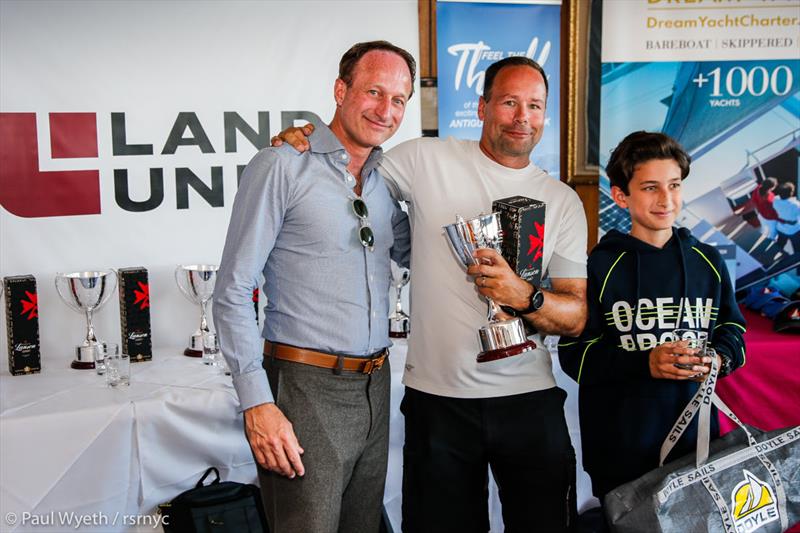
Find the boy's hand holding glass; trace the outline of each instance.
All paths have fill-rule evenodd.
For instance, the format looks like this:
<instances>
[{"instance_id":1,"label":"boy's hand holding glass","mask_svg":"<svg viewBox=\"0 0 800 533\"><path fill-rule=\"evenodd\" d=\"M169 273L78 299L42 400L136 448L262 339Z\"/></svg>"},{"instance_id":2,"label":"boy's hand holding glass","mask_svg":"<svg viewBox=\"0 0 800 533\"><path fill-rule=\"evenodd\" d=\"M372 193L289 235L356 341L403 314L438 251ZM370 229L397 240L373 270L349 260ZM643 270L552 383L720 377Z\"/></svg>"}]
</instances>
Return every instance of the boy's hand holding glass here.
<instances>
[{"instance_id":1,"label":"boy's hand holding glass","mask_svg":"<svg viewBox=\"0 0 800 533\"><path fill-rule=\"evenodd\" d=\"M703 381L710 370L711 357L717 358L718 365L721 364L719 356L716 353L709 345L709 341L707 332L699 330L695 330L682 328L679 328L672 331L674 341L693 349L697 350L697 354L703 357L704 364L708 367L706 372L702 374L698 374L691 378L695 381ZM691 365L685 365L676 361L675 367L691 370Z\"/></svg>"},{"instance_id":2,"label":"boy's hand holding glass","mask_svg":"<svg viewBox=\"0 0 800 533\"><path fill-rule=\"evenodd\" d=\"M668 342L657 346L651 350L649 360L650 375L658 379L665 379L684 380L700 378L700 381L709 371L710 357L702 356L699 349L688 347L686 341Z\"/></svg>"},{"instance_id":3,"label":"boy's hand holding glass","mask_svg":"<svg viewBox=\"0 0 800 533\"><path fill-rule=\"evenodd\" d=\"M683 346L690 348L695 349L697 354L704 355L706 351L708 339L708 334L704 331L679 328L672 331L673 340ZM674 365L678 368L682 368L688 370L692 370L691 366L677 361Z\"/></svg>"}]
</instances>

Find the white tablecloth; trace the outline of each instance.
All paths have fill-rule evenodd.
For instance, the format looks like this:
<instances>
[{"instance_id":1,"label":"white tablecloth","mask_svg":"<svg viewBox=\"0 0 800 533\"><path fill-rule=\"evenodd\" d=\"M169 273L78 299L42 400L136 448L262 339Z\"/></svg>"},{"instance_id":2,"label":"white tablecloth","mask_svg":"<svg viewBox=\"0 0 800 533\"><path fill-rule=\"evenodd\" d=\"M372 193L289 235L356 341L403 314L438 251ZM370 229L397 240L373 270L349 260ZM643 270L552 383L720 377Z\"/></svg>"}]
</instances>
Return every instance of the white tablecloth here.
<instances>
[{"instance_id":1,"label":"white tablecloth","mask_svg":"<svg viewBox=\"0 0 800 533\"><path fill-rule=\"evenodd\" d=\"M150 531L156 505L193 486L208 466L217 466L224 480L255 482L255 466L242 432L242 418L236 414L237 399L229 378L193 358L183 357L177 350L156 352L153 362L132 364L131 386L111 389L92 371L80 371L67 368L45 368L40 375L0 377L0 531L66 531L78 517L86 524L81 531L122 531L135 529Z\"/></svg>"},{"instance_id":2,"label":"white tablecloth","mask_svg":"<svg viewBox=\"0 0 800 533\"><path fill-rule=\"evenodd\" d=\"M45 368L42 374L27 376L0 375L0 531L74 531L75 520L82 520L81 531L152 531L157 505L192 487L209 466L217 466L223 479L256 484L256 469L243 433L241 416L236 413L237 399L229 378L174 349L157 351L152 362L132 364L131 387L111 389L92 371L71 370L66 360L63 368ZM385 496L385 506L396 531L400 532L403 425L399 404L403 394L401 380L407 346L401 340L392 351L392 405L389 466ZM566 410L575 449L579 450L575 387L554 364L558 383L569 392ZM589 482L579 465L578 498L579 509L591 506ZM492 531L503 531L497 492L492 487Z\"/></svg>"}]
</instances>

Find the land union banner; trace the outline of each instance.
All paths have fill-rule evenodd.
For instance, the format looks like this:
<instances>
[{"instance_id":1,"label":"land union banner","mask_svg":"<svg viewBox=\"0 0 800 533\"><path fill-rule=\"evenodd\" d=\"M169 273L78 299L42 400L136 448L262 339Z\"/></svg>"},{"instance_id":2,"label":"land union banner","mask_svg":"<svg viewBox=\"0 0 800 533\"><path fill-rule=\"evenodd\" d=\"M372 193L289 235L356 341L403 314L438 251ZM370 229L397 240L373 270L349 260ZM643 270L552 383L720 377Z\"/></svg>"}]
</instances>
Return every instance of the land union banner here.
<instances>
[{"instance_id":1,"label":"land union banner","mask_svg":"<svg viewBox=\"0 0 800 533\"><path fill-rule=\"evenodd\" d=\"M0 0L0 277L30 273L37 278L43 368L68 368L73 346L80 341L85 319L61 302L53 282L56 272L91 271L113 267L145 266L149 271L154 346L158 349L181 346L196 327L200 312L178 292L173 273L177 264L219 263L240 172L261 147L284 126L315 118L328 123L334 112L333 84L341 55L356 42L386 39L418 56L417 1L367 2L357 0L182 2ZM420 135L420 98L411 98L403 123L385 148ZM120 342L119 313L109 304L98 312L95 325L98 338ZM314 37L286 46L299 30L309 31ZM6 346L5 326L0 329L0 346Z\"/></svg>"},{"instance_id":2,"label":"land union banner","mask_svg":"<svg viewBox=\"0 0 800 533\"><path fill-rule=\"evenodd\" d=\"M479 139L483 122L477 116L478 98L482 95L484 74L489 65L501 59L512 56L526 56L537 61L547 73L549 89L544 135L532 155L532 161L555 177L559 177L559 161L560 9L560 0L552 1L501 3L453 2L440 0L437 4L438 115L439 136L443 138L450 136L466 139Z\"/></svg>"},{"instance_id":3,"label":"land union banner","mask_svg":"<svg viewBox=\"0 0 800 533\"><path fill-rule=\"evenodd\" d=\"M800 2L772 0L605 0L603 4L600 163L603 170L613 149L628 133L638 130L661 131L677 139L692 157L691 173L683 185L684 208L678 222L703 241L718 245L724 255L729 253L729 265L738 290L794 267L800 260L800 253L775 225L760 217L749 201L755 190L770 176L781 185L788 182L798 186L798 150L800 138ZM601 171L600 234L614 228L626 231L630 228L628 213L612 203L608 178Z\"/></svg>"}]
</instances>

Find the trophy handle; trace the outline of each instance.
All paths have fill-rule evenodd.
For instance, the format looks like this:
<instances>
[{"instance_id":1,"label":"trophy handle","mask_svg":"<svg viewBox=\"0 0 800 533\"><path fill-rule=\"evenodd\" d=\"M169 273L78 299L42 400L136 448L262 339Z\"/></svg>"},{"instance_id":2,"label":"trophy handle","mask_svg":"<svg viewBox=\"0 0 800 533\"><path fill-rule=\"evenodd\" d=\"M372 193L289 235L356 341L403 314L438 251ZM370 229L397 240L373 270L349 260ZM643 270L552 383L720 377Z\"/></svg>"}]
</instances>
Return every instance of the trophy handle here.
<instances>
[{"instance_id":1,"label":"trophy handle","mask_svg":"<svg viewBox=\"0 0 800 533\"><path fill-rule=\"evenodd\" d=\"M186 278L180 274L183 272L186 272L182 265L178 265L175 269L174 274L175 280L178 287L183 296L193 303L198 304L197 300L191 296L190 292L185 288L181 280Z\"/></svg>"}]
</instances>

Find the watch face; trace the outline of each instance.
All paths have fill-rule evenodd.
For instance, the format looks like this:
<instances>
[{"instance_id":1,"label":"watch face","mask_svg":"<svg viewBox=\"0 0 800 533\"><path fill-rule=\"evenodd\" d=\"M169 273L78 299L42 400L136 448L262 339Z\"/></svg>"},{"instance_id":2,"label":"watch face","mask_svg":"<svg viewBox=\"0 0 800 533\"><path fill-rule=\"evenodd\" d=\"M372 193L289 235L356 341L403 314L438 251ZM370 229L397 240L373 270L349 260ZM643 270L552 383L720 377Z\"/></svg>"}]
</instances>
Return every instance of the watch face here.
<instances>
[{"instance_id":1,"label":"watch face","mask_svg":"<svg viewBox=\"0 0 800 533\"><path fill-rule=\"evenodd\" d=\"M534 294L532 295L531 300L531 306L536 310L540 309L543 305L544 301L544 293L540 290L536 290Z\"/></svg>"}]
</instances>

